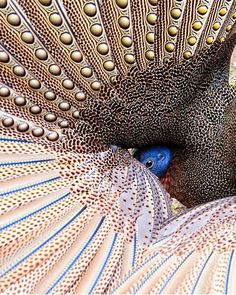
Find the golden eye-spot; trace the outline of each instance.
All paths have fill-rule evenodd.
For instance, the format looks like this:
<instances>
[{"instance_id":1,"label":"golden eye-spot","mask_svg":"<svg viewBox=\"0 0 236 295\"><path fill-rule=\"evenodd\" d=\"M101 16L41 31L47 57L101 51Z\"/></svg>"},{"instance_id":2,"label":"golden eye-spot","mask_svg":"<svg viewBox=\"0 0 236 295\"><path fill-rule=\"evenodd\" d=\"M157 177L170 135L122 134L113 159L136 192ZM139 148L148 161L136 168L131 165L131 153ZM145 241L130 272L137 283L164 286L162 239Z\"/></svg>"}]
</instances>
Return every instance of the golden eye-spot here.
<instances>
[{"instance_id":1,"label":"golden eye-spot","mask_svg":"<svg viewBox=\"0 0 236 295\"><path fill-rule=\"evenodd\" d=\"M93 35L97 37L101 36L103 32L102 26L99 24L95 24L91 26L90 30Z\"/></svg>"},{"instance_id":2,"label":"golden eye-spot","mask_svg":"<svg viewBox=\"0 0 236 295\"><path fill-rule=\"evenodd\" d=\"M80 111L74 111L72 115L75 119L78 119L80 115L79 112Z\"/></svg>"},{"instance_id":3,"label":"golden eye-spot","mask_svg":"<svg viewBox=\"0 0 236 295\"><path fill-rule=\"evenodd\" d=\"M60 35L60 40L63 44L67 45L71 45L73 41L72 36L67 32L63 33Z\"/></svg>"},{"instance_id":4,"label":"golden eye-spot","mask_svg":"<svg viewBox=\"0 0 236 295\"><path fill-rule=\"evenodd\" d=\"M105 43L100 43L99 45L98 43L97 50L100 54L105 55L109 52L109 48L107 44Z\"/></svg>"},{"instance_id":5,"label":"golden eye-spot","mask_svg":"<svg viewBox=\"0 0 236 295\"><path fill-rule=\"evenodd\" d=\"M35 52L35 56L40 60L47 60L48 58L48 53L46 52L47 51L41 48L37 49Z\"/></svg>"},{"instance_id":6,"label":"golden eye-spot","mask_svg":"<svg viewBox=\"0 0 236 295\"><path fill-rule=\"evenodd\" d=\"M128 3L128 0L116 0L116 4L121 8L123 9L127 7Z\"/></svg>"},{"instance_id":7,"label":"golden eye-spot","mask_svg":"<svg viewBox=\"0 0 236 295\"><path fill-rule=\"evenodd\" d=\"M233 19L236 19L236 11L233 15Z\"/></svg>"},{"instance_id":8,"label":"golden eye-spot","mask_svg":"<svg viewBox=\"0 0 236 295\"><path fill-rule=\"evenodd\" d=\"M125 54L124 58L126 62L126 63L131 64L133 64L135 60L134 55L132 54Z\"/></svg>"},{"instance_id":9,"label":"golden eye-spot","mask_svg":"<svg viewBox=\"0 0 236 295\"><path fill-rule=\"evenodd\" d=\"M45 115L44 118L46 121L51 122L55 122L57 118L55 114L49 113Z\"/></svg>"},{"instance_id":10,"label":"golden eye-spot","mask_svg":"<svg viewBox=\"0 0 236 295\"><path fill-rule=\"evenodd\" d=\"M19 125L17 127L17 131L22 132L27 132L29 129L29 125L28 124L24 122L25 123L19 123Z\"/></svg>"},{"instance_id":11,"label":"golden eye-spot","mask_svg":"<svg viewBox=\"0 0 236 295\"><path fill-rule=\"evenodd\" d=\"M149 50L145 52L145 55L146 59L150 60L150 61L154 60L154 51L153 50Z\"/></svg>"},{"instance_id":12,"label":"golden eye-spot","mask_svg":"<svg viewBox=\"0 0 236 295\"><path fill-rule=\"evenodd\" d=\"M196 44L197 40L196 37L191 37L189 38L188 39L188 44L192 46Z\"/></svg>"},{"instance_id":13,"label":"golden eye-spot","mask_svg":"<svg viewBox=\"0 0 236 295\"><path fill-rule=\"evenodd\" d=\"M95 4L91 3L87 3L86 5L85 3L84 10L85 14L90 17L92 17L96 15L97 11Z\"/></svg>"},{"instance_id":14,"label":"golden eye-spot","mask_svg":"<svg viewBox=\"0 0 236 295\"><path fill-rule=\"evenodd\" d=\"M25 76L26 72L24 68L21 66L14 66L13 71L14 74L18 76L22 76L21 77Z\"/></svg>"},{"instance_id":15,"label":"golden eye-spot","mask_svg":"<svg viewBox=\"0 0 236 295\"><path fill-rule=\"evenodd\" d=\"M151 44L155 43L154 42L154 33L153 32L149 32L148 34L147 32L146 38L147 42Z\"/></svg>"},{"instance_id":16,"label":"golden eye-spot","mask_svg":"<svg viewBox=\"0 0 236 295\"><path fill-rule=\"evenodd\" d=\"M105 61L103 65L104 69L108 71L113 71L115 69L115 65L114 62L110 61Z\"/></svg>"},{"instance_id":17,"label":"golden eye-spot","mask_svg":"<svg viewBox=\"0 0 236 295\"><path fill-rule=\"evenodd\" d=\"M61 26L62 24L62 19L60 15L58 14L60 13L52 13L51 15L50 13L49 19L51 23L55 26Z\"/></svg>"},{"instance_id":18,"label":"golden eye-spot","mask_svg":"<svg viewBox=\"0 0 236 295\"><path fill-rule=\"evenodd\" d=\"M128 36L123 36L121 39L121 41L122 45L126 47L130 47L132 44L132 38Z\"/></svg>"},{"instance_id":19,"label":"golden eye-spot","mask_svg":"<svg viewBox=\"0 0 236 295\"><path fill-rule=\"evenodd\" d=\"M213 37L208 37L206 41L207 44L210 45L212 44L214 40Z\"/></svg>"},{"instance_id":20,"label":"golden eye-spot","mask_svg":"<svg viewBox=\"0 0 236 295\"><path fill-rule=\"evenodd\" d=\"M174 7L171 11L171 15L173 19L179 19L181 15L181 9L175 8Z\"/></svg>"},{"instance_id":21,"label":"golden eye-spot","mask_svg":"<svg viewBox=\"0 0 236 295\"><path fill-rule=\"evenodd\" d=\"M232 27L233 26L229 25L226 27L226 31L229 32L231 31Z\"/></svg>"},{"instance_id":22,"label":"golden eye-spot","mask_svg":"<svg viewBox=\"0 0 236 295\"><path fill-rule=\"evenodd\" d=\"M71 107L69 103L67 102L62 102L59 104L59 108L64 111L68 111L70 108Z\"/></svg>"},{"instance_id":23,"label":"golden eye-spot","mask_svg":"<svg viewBox=\"0 0 236 295\"><path fill-rule=\"evenodd\" d=\"M71 80L67 79L65 79L64 81L63 79L62 85L63 87L69 90L72 90L74 88L74 84Z\"/></svg>"},{"instance_id":24,"label":"golden eye-spot","mask_svg":"<svg viewBox=\"0 0 236 295\"><path fill-rule=\"evenodd\" d=\"M205 15L206 14L208 9L207 6L203 5L204 6L199 6L197 11L199 11L197 12L201 15Z\"/></svg>"},{"instance_id":25,"label":"golden eye-spot","mask_svg":"<svg viewBox=\"0 0 236 295\"><path fill-rule=\"evenodd\" d=\"M33 114L40 114L42 111L41 107L40 107L36 105L35 105L30 108L30 112Z\"/></svg>"},{"instance_id":26,"label":"golden eye-spot","mask_svg":"<svg viewBox=\"0 0 236 295\"><path fill-rule=\"evenodd\" d=\"M0 51L0 62L6 63L9 62L10 59L8 54L6 52L2 51Z\"/></svg>"},{"instance_id":27,"label":"golden eye-spot","mask_svg":"<svg viewBox=\"0 0 236 295\"><path fill-rule=\"evenodd\" d=\"M12 25L13 26L19 26L21 24L21 20L19 16L15 13L12 13L8 15L7 18L8 23Z\"/></svg>"},{"instance_id":28,"label":"golden eye-spot","mask_svg":"<svg viewBox=\"0 0 236 295\"><path fill-rule=\"evenodd\" d=\"M87 78L91 77L93 73L92 72L91 68L87 67L85 67L80 70L80 71L83 76Z\"/></svg>"},{"instance_id":29,"label":"golden eye-spot","mask_svg":"<svg viewBox=\"0 0 236 295\"><path fill-rule=\"evenodd\" d=\"M66 121L61 121L59 124L60 127L63 128L67 128L69 125L70 124Z\"/></svg>"},{"instance_id":30,"label":"golden eye-spot","mask_svg":"<svg viewBox=\"0 0 236 295\"><path fill-rule=\"evenodd\" d=\"M149 13L147 16L147 20L150 25L155 25L157 17L155 13Z\"/></svg>"},{"instance_id":31,"label":"golden eye-spot","mask_svg":"<svg viewBox=\"0 0 236 295\"><path fill-rule=\"evenodd\" d=\"M149 3L154 6L158 5L157 4L157 1L159 0L149 0Z\"/></svg>"},{"instance_id":32,"label":"golden eye-spot","mask_svg":"<svg viewBox=\"0 0 236 295\"><path fill-rule=\"evenodd\" d=\"M115 80L115 76L111 76L109 79L111 84L114 84Z\"/></svg>"},{"instance_id":33,"label":"golden eye-spot","mask_svg":"<svg viewBox=\"0 0 236 295\"><path fill-rule=\"evenodd\" d=\"M26 99L23 97L19 96L14 99L14 103L18 106L25 106L26 104Z\"/></svg>"},{"instance_id":34,"label":"golden eye-spot","mask_svg":"<svg viewBox=\"0 0 236 295\"><path fill-rule=\"evenodd\" d=\"M76 50L72 52L70 56L71 56L71 58L74 62L78 62L78 63L82 61L83 59L83 57L80 51Z\"/></svg>"},{"instance_id":35,"label":"golden eye-spot","mask_svg":"<svg viewBox=\"0 0 236 295\"><path fill-rule=\"evenodd\" d=\"M32 33L28 31L27 32L23 32L21 35L21 37L22 41L23 41L28 44L33 44L34 42L34 37Z\"/></svg>"},{"instance_id":36,"label":"golden eye-spot","mask_svg":"<svg viewBox=\"0 0 236 295\"><path fill-rule=\"evenodd\" d=\"M92 83L91 84L91 88L96 91L100 90L101 84L100 82L96 81Z\"/></svg>"},{"instance_id":37,"label":"golden eye-spot","mask_svg":"<svg viewBox=\"0 0 236 295\"><path fill-rule=\"evenodd\" d=\"M192 53L190 51L186 51L186 53L185 51L183 55L185 59L188 59L192 57Z\"/></svg>"},{"instance_id":38,"label":"golden eye-spot","mask_svg":"<svg viewBox=\"0 0 236 295\"><path fill-rule=\"evenodd\" d=\"M225 16L227 12L227 8L222 8L221 10L220 8L219 15L221 16Z\"/></svg>"},{"instance_id":39,"label":"golden eye-spot","mask_svg":"<svg viewBox=\"0 0 236 295\"><path fill-rule=\"evenodd\" d=\"M0 8L5 8L7 5L7 0L1 0L0 3Z\"/></svg>"},{"instance_id":40,"label":"golden eye-spot","mask_svg":"<svg viewBox=\"0 0 236 295\"><path fill-rule=\"evenodd\" d=\"M193 23L192 27L195 31L199 31L202 27L202 23L199 21L197 21Z\"/></svg>"},{"instance_id":41,"label":"golden eye-spot","mask_svg":"<svg viewBox=\"0 0 236 295\"><path fill-rule=\"evenodd\" d=\"M33 79L29 80L29 83L28 83L31 88L36 89L40 89L41 88L41 84L39 80L35 79Z\"/></svg>"},{"instance_id":42,"label":"golden eye-spot","mask_svg":"<svg viewBox=\"0 0 236 295\"><path fill-rule=\"evenodd\" d=\"M216 22L215 24L214 22L213 28L215 31L219 29L221 25L220 22Z\"/></svg>"},{"instance_id":43,"label":"golden eye-spot","mask_svg":"<svg viewBox=\"0 0 236 295\"><path fill-rule=\"evenodd\" d=\"M127 16L123 16L118 19L119 26L123 29L128 29L130 25L130 22L128 17Z\"/></svg>"},{"instance_id":44,"label":"golden eye-spot","mask_svg":"<svg viewBox=\"0 0 236 295\"><path fill-rule=\"evenodd\" d=\"M39 1L42 5L47 6L51 5L52 1L53 0L39 0Z\"/></svg>"},{"instance_id":45,"label":"golden eye-spot","mask_svg":"<svg viewBox=\"0 0 236 295\"><path fill-rule=\"evenodd\" d=\"M47 139L50 141L55 141L59 139L59 134L56 132L51 132L48 136L47 134Z\"/></svg>"},{"instance_id":46,"label":"golden eye-spot","mask_svg":"<svg viewBox=\"0 0 236 295\"><path fill-rule=\"evenodd\" d=\"M39 137L43 136L44 132L43 128L38 127L38 128L33 129L32 132L33 136L38 137Z\"/></svg>"},{"instance_id":47,"label":"golden eye-spot","mask_svg":"<svg viewBox=\"0 0 236 295\"><path fill-rule=\"evenodd\" d=\"M165 46L166 51L170 53L174 51L175 47L175 46L172 42L168 42Z\"/></svg>"},{"instance_id":48,"label":"golden eye-spot","mask_svg":"<svg viewBox=\"0 0 236 295\"><path fill-rule=\"evenodd\" d=\"M4 97L8 97L10 95L10 91L6 86L5 88L4 86L0 88L0 96Z\"/></svg>"},{"instance_id":49,"label":"golden eye-spot","mask_svg":"<svg viewBox=\"0 0 236 295\"><path fill-rule=\"evenodd\" d=\"M10 127L14 125L14 121L13 118L9 117L7 118L5 118L2 122L3 126L6 127Z\"/></svg>"},{"instance_id":50,"label":"golden eye-spot","mask_svg":"<svg viewBox=\"0 0 236 295\"><path fill-rule=\"evenodd\" d=\"M52 75L56 75L57 76L61 74L61 70L59 66L55 64L53 64L49 66L49 71Z\"/></svg>"},{"instance_id":51,"label":"golden eye-spot","mask_svg":"<svg viewBox=\"0 0 236 295\"><path fill-rule=\"evenodd\" d=\"M223 36L221 39L220 37L220 41L222 44L225 40L225 38Z\"/></svg>"},{"instance_id":52,"label":"golden eye-spot","mask_svg":"<svg viewBox=\"0 0 236 295\"><path fill-rule=\"evenodd\" d=\"M86 97L85 93L83 92L79 92L75 94L75 96L76 100L80 101L84 101Z\"/></svg>"},{"instance_id":53,"label":"golden eye-spot","mask_svg":"<svg viewBox=\"0 0 236 295\"><path fill-rule=\"evenodd\" d=\"M44 93L44 96L47 100L52 101L56 99L56 97L55 93L51 91L48 91Z\"/></svg>"},{"instance_id":54,"label":"golden eye-spot","mask_svg":"<svg viewBox=\"0 0 236 295\"><path fill-rule=\"evenodd\" d=\"M169 35L173 37L177 35L178 31L178 28L175 26L170 26L168 29L168 31Z\"/></svg>"}]
</instances>

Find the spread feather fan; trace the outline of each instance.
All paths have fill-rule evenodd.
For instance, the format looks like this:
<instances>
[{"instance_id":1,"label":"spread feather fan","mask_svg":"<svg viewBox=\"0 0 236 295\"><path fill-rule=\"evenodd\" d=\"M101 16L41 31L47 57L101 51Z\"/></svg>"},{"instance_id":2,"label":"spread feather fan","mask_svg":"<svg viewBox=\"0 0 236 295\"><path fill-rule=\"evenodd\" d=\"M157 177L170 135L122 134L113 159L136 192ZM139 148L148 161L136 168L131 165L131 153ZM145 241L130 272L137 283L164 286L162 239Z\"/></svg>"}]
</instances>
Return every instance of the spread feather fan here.
<instances>
[{"instance_id":1,"label":"spread feather fan","mask_svg":"<svg viewBox=\"0 0 236 295\"><path fill-rule=\"evenodd\" d=\"M235 223L235 197L218 200L188 211L177 217L172 216L170 197L156 176L130 155L126 148L141 147L162 143L175 146L177 151L169 171L170 185L167 191L189 206L235 194L235 93L228 85L229 60L236 41L235 30L236 0L106 0L102 1L68 0L0 0L0 212L1 216L0 247L1 268L0 291L9 294L59 294L128 292L183 293L219 290L236 291L231 279L234 273Z\"/></svg>"}]
</instances>

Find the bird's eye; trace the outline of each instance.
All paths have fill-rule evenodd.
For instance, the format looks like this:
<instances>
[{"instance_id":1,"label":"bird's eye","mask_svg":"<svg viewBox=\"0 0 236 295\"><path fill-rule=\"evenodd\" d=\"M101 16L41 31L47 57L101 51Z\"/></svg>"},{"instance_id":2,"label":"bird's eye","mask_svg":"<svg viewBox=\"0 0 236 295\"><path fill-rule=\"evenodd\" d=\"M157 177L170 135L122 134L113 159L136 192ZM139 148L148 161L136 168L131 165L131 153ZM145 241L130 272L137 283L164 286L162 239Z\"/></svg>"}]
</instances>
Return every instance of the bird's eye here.
<instances>
[{"instance_id":1,"label":"bird's eye","mask_svg":"<svg viewBox=\"0 0 236 295\"><path fill-rule=\"evenodd\" d=\"M151 168L153 167L153 161L152 160L148 160L145 164L146 168L150 169Z\"/></svg>"}]
</instances>

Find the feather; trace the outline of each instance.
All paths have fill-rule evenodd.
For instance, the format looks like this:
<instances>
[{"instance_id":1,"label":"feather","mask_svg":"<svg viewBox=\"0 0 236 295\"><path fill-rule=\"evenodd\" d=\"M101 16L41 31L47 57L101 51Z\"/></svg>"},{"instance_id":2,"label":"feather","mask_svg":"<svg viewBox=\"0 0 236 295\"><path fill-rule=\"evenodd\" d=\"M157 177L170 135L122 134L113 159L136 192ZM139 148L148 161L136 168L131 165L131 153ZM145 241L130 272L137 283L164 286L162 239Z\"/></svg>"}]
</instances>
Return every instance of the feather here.
<instances>
[{"instance_id":1,"label":"feather","mask_svg":"<svg viewBox=\"0 0 236 295\"><path fill-rule=\"evenodd\" d=\"M161 185L149 172L143 173L143 167L126 152L119 149L115 154L110 150L93 154L81 154L70 152L56 153L32 143L12 142L1 143L5 148L4 163L6 170L1 181L1 219L1 248L2 270L1 291L15 292L22 291L29 293L66 292L74 288L80 290L84 288L101 293L108 288L113 276L119 268L123 274L123 268L127 269L127 265L122 266L121 262L124 256L131 261L131 268L135 263L138 249L137 245L132 251L125 251L130 244L136 243L143 248L154 240L153 229L158 228L171 214L168 197L164 191L155 187ZM155 218L153 214L159 202L164 203ZM9 154L14 156L7 159L7 146L10 146ZM12 175L7 179L9 168ZM129 204L132 195L136 198ZM161 198L157 201L156 191ZM81 286L77 278L81 276ZM39 165L43 165L40 173ZM136 188L138 182L140 189ZM21 153L17 154L20 149Z\"/></svg>"},{"instance_id":2,"label":"feather","mask_svg":"<svg viewBox=\"0 0 236 295\"><path fill-rule=\"evenodd\" d=\"M119 282L117 286L112 290L112 294L130 293L167 294L211 294L215 293L222 294L233 294L235 288L232 282L232 274L234 271L235 255L235 232L234 228L235 220L235 197L230 197L200 206L181 214L176 218L172 218L161 230L158 242L148 248L143 254L143 260Z\"/></svg>"},{"instance_id":3,"label":"feather","mask_svg":"<svg viewBox=\"0 0 236 295\"><path fill-rule=\"evenodd\" d=\"M226 70L235 42L235 1L221 0L191 0L183 1L129 0L93 1L59 0L0 0L0 257L1 263L0 292L15 294L81 293L142 292L205 292L216 291L234 293L234 236L235 198L221 200L195 208L176 217L172 214L170 197L156 176L130 155L126 148L172 142L183 147L173 169L180 180L173 186L183 198L193 204L234 194L235 190L232 179L234 161L228 161L234 148L232 107L235 93L227 86ZM199 151L210 143L218 166L213 168L208 181L201 181L204 174L201 165L206 159ZM222 146L227 149L222 157Z\"/></svg>"}]
</instances>

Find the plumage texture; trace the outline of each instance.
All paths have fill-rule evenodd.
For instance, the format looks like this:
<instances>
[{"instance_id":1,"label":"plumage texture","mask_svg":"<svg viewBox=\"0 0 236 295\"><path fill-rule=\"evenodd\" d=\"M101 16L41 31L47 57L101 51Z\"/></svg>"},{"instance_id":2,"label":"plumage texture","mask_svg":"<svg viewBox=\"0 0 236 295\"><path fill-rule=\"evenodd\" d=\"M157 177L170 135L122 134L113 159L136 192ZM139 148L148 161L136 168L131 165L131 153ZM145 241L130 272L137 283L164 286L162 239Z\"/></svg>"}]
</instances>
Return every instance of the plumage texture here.
<instances>
[{"instance_id":1,"label":"plumage texture","mask_svg":"<svg viewBox=\"0 0 236 295\"><path fill-rule=\"evenodd\" d=\"M235 197L231 197L203 205L189 211L181 214L163 226L159 237L159 241L153 245L144 253L142 262L120 282L114 289L114 294L203 294L235 294L235 286L233 277L235 273Z\"/></svg>"},{"instance_id":2,"label":"plumage texture","mask_svg":"<svg viewBox=\"0 0 236 295\"><path fill-rule=\"evenodd\" d=\"M158 247L165 228L176 224L170 234L174 242L162 247L164 259L168 253L179 256L178 246L186 237L177 227L195 232L191 218L209 211L209 216L214 216L216 204L225 204L227 213L235 215L234 198L217 201L189 212L172 222L171 199L156 177L128 153L126 148L163 144L174 144L177 149L173 163L168 172L171 180L168 192L189 206L235 194L235 93L228 85L229 60L236 40L235 28L236 2L227 0L189 0L185 1L173 0L114 0L110 1L42 0L0 0L0 167L0 205L1 215L0 248L1 270L0 291L13 294L26 293L109 293L121 284L120 278L145 262L147 256ZM229 255L231 241L226 239L226 248L220 246L217 235L209 241L209 249L219 249L224 253L222 262L224 275L227 268L224 263ZM219 216L211 222L216 229L222 219L226 223L218 229L221 236L228 235L234 220ZM164 282L181 260L191 258L180 256L161 274L160 279ZM191 245L191 232L183 255L187 255L197 247L199 232ZM160 261L151 260L150 270L141 267L141 275L145 278ZM193 258L193 273L197 275L199 268L198 255ZM209 258L199 245L199 257L202 262ZM140 285L139 278L124 288L136 290L133 284ZM184 290L192 290L192 282L181 285ZM206 225L206 232L211 234L211 223ZM201 221L196 219L196 226L202 227ZM157 293L159 284L152 289ZM174 292L179 290L175 285Z\"/></svg>"}]
</instances>

